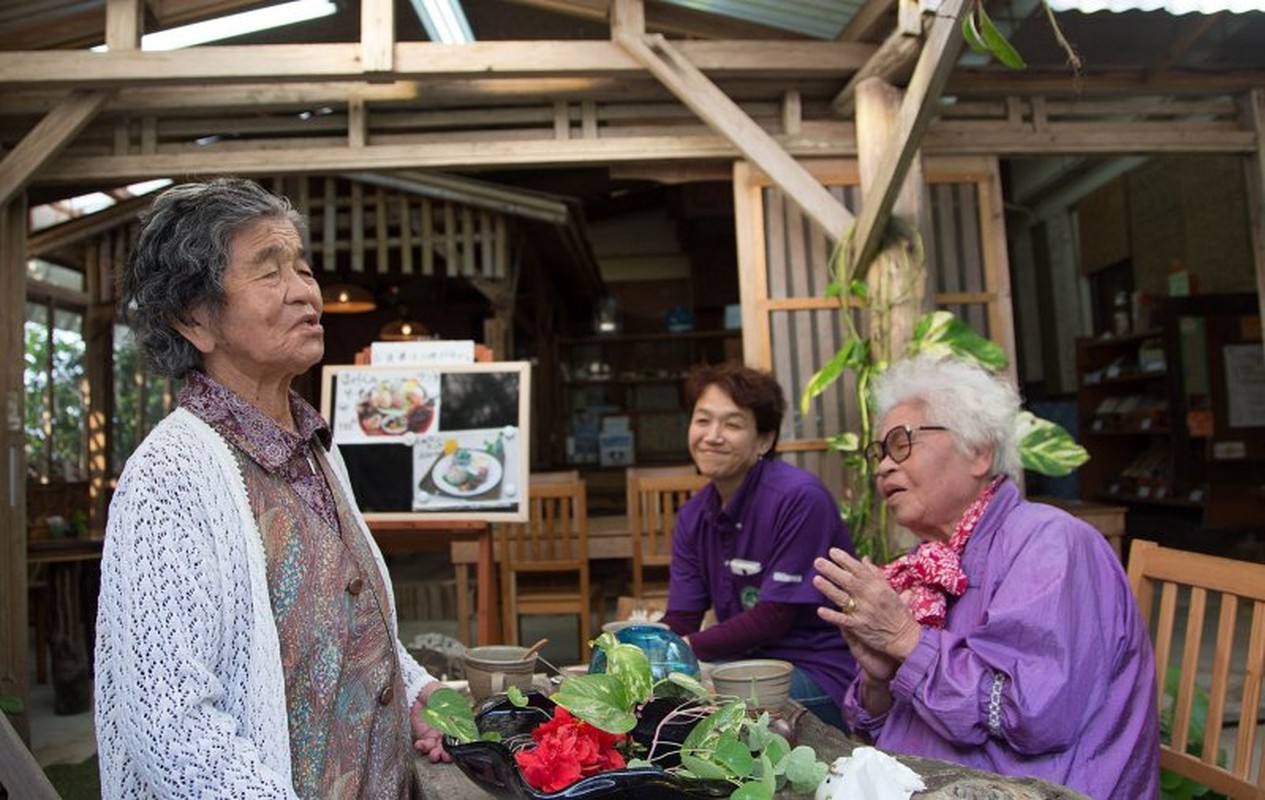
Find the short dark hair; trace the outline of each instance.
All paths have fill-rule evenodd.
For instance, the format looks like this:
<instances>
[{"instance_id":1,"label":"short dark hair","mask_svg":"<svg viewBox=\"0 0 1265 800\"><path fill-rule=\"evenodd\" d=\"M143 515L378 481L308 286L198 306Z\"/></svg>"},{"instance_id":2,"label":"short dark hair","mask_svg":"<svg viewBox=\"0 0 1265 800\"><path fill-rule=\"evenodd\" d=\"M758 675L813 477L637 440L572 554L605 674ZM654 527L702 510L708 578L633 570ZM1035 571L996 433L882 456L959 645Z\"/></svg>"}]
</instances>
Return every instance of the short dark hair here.
<instances>
[{"instance_id":1,"label":"short dark hair","mask_svg":"<svg viewBox=\"0 0 1265 800\"><path fill-rule=\"evenodd\" d=\"M204 305L213 316L220 312L226 299L222 280L230 259L233 236L258 220L273 218L288 220L306 238L306 221L285 198L271 194L254 181L237 178L220 178L205 182L179 185L163 191L141 218L142 228L120 279L120 316L130 324L153 372L179 378L202 364L201 353L172 326L177 322L189 322L192 310Z\"/></svg>"},{"instance_id":2,"label":"short dark hair","mask_svg":"<svg viewBox=\"0 0 1265 800\"><path fill-rule=\"evenodd\" d=\"M757 434L773 433L774 437L770 451L775 450L786 407L786 400L781 386L771 373L749 367L737 362L727 362L720 364L700 364L690 370L685 383L685 397L688 408L692 411L699 398L709 386L716 386L726 393L738 407L752 411L756 422Z\"/></svg>"}]
</instances>

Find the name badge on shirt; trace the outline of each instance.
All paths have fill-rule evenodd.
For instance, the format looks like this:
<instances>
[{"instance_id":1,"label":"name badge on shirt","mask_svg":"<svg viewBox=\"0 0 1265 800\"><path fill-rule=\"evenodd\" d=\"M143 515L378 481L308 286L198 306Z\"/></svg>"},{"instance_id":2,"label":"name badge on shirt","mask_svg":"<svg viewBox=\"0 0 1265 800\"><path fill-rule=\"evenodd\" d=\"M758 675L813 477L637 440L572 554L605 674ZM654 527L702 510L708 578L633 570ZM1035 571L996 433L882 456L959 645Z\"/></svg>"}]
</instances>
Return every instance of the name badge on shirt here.
<instances>
[{"instance_id":1,"label":"name badge on shirt","mask_svg":"<svg viewBox=\"0 0 1265 800\"><path fill-rule=\"evenodd\" d=\"M741 576L750 576L759 574L762 570L762 565L758 562L742 559L730 559L727 564L733 574Z\"/></svg>"}]
</instances>

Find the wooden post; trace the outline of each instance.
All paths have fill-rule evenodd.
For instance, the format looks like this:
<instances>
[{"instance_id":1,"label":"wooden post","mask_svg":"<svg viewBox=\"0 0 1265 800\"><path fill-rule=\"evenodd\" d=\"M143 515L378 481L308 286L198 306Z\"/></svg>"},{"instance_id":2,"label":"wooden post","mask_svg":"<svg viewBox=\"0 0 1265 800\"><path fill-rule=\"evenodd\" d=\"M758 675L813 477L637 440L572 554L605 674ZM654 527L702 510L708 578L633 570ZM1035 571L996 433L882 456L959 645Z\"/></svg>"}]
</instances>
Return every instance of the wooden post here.
<instances>
[{"instance_id":1,"label":"wooden post","mask_svg":"<svg viewBox=\"0 0 1265 800\"><path fill-rule=\"evenodd\" d=\"M29 700L28 661L28 609L26 556L27 538L26 519L24 407L24 358L7 357L0 371L0 393L3 397L3 424L0 429L0 491L4 493L0 506L0 695L17 696L25 705ZM0 209L0 351L12 355L24 352L25 288L25 240L27 225L26 195L19 193ZM29 717L25 711L12 718L13 726L24 741L29 742Z\"/></svg>"},{"instance_id":2,"label":"wooden post","mask_svg":"<svg viewBox=\"0 0 1265 800\"><path fill-rule=\"evenodd\" d=\"M923 312L928 302L927 273L922 264L912 263L892 251L879 252L866 277L871 297L869 326L871 341L877 354L889 361L903 354L917 319ZM858 84L856 92L856 126L858 150L858 164L864 196L869 197L871 188L878 177L884 153L896 131L901 100L901 92L878 78L869 78ZM915 153L901 185L893 210L893 217L900 217L924 236L930 230L926 212L924 176L920 158Z\"/></svg>"},{"instance_id":3,"label":"wooden post","mask_svg":"<svg viewBox=\"0 0 1265 800\"><path fill-rule=\"evenodd\" d=\"M1250 128L1254 131L1256 139L1256 150L1246 161L1245 167L1248 186L1248 199L1250 219L1250 233L1253 246L1258 302L1262 319L1265 319L1265 89L1255 88L1246 96L1245 110Z\"/></svg>"}]
</instances>

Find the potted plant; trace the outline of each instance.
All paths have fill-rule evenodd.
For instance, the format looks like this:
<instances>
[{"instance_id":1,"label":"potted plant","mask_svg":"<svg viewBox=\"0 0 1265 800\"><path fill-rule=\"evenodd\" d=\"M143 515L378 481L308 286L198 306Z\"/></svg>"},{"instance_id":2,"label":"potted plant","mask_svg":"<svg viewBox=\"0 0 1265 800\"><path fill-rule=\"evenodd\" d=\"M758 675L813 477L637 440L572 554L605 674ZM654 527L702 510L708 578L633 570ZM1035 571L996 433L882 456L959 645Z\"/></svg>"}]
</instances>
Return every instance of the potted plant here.
<instances>
[{"instance_id":1,"label":"potted plant","mask_svg":"<svg viewBox=\"0 0 1265 800\"><path fill-rule=\"evenodd\" d=\"M793 746L776 729L778 721L766 711L754 716L741 698L710 694L697 680L677 672L655 683L647 655L637 646L621 643L609 632L601 634L592 644L605 655L607 672L566 677L552 696L526 695L513 687L503 699L489 701L476 714L464 696L452 689L435 690L423 714L429 723L446 734L445 747L464 773L497 797L530 800L553 797L634 798L638 800L679 797L769 800L784 785L799 793L812 793L828 771L809 746Z\"/></svg>"}]
</instances>

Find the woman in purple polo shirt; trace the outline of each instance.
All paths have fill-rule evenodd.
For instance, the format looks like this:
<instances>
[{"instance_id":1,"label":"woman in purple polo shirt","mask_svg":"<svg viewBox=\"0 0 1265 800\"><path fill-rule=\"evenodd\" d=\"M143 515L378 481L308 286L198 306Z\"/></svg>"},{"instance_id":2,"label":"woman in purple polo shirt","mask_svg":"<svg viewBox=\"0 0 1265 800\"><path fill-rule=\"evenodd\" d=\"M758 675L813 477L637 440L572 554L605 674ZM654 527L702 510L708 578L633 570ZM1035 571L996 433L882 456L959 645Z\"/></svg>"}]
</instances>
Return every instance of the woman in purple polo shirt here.
<instances>
[{"instance_id":1,"label":"woman in purple polo shirt","mask_svg":"<svg viewBox=\"0 0 1265 800\"><path fill-rule=\"evenodd\" d=\"M826 599L812 584L813 558L831 549L855 552L835 500L816 476L772 457L785 410L782 388L770 374L735 364L695 367L686 383L686 397L693 410L688 435L689 450L698 470L712 482L680 509L673 540L668 609L662 621L688 640L699 659L715 661L762 657L785 660L795 665L791 696L828 723L843 727L839 704L857 668L836 628L818 617L816 610ZM700 632L701 619L713 607L718 623Z\"/></svg>"},{"instance_id":2,"label":"woman in purple polo shirt","mask_svg":"<svg viewBox=\"0 0 1265 800\"><path fill-rule=\"evenodd\" d=\"M881 569L838 549L817 560L814 584L830 599L819 615L842 631L861 669L845 700L844 713L854 732L893 752L937 758L1006 775L1034 777L1062 784L1096 798L1155 798L1158 792L1159 744L1155 664L1148 635L1117 557L1097 530L1058 509L1024 500L1014 482L1021 472L1016 437L1019 397L1012 386L963 361L923 356L891 366L875 387L882 438L868 445L879 490L895 520L924 541L915 551Z\"/></svg>"}]
</instances>

